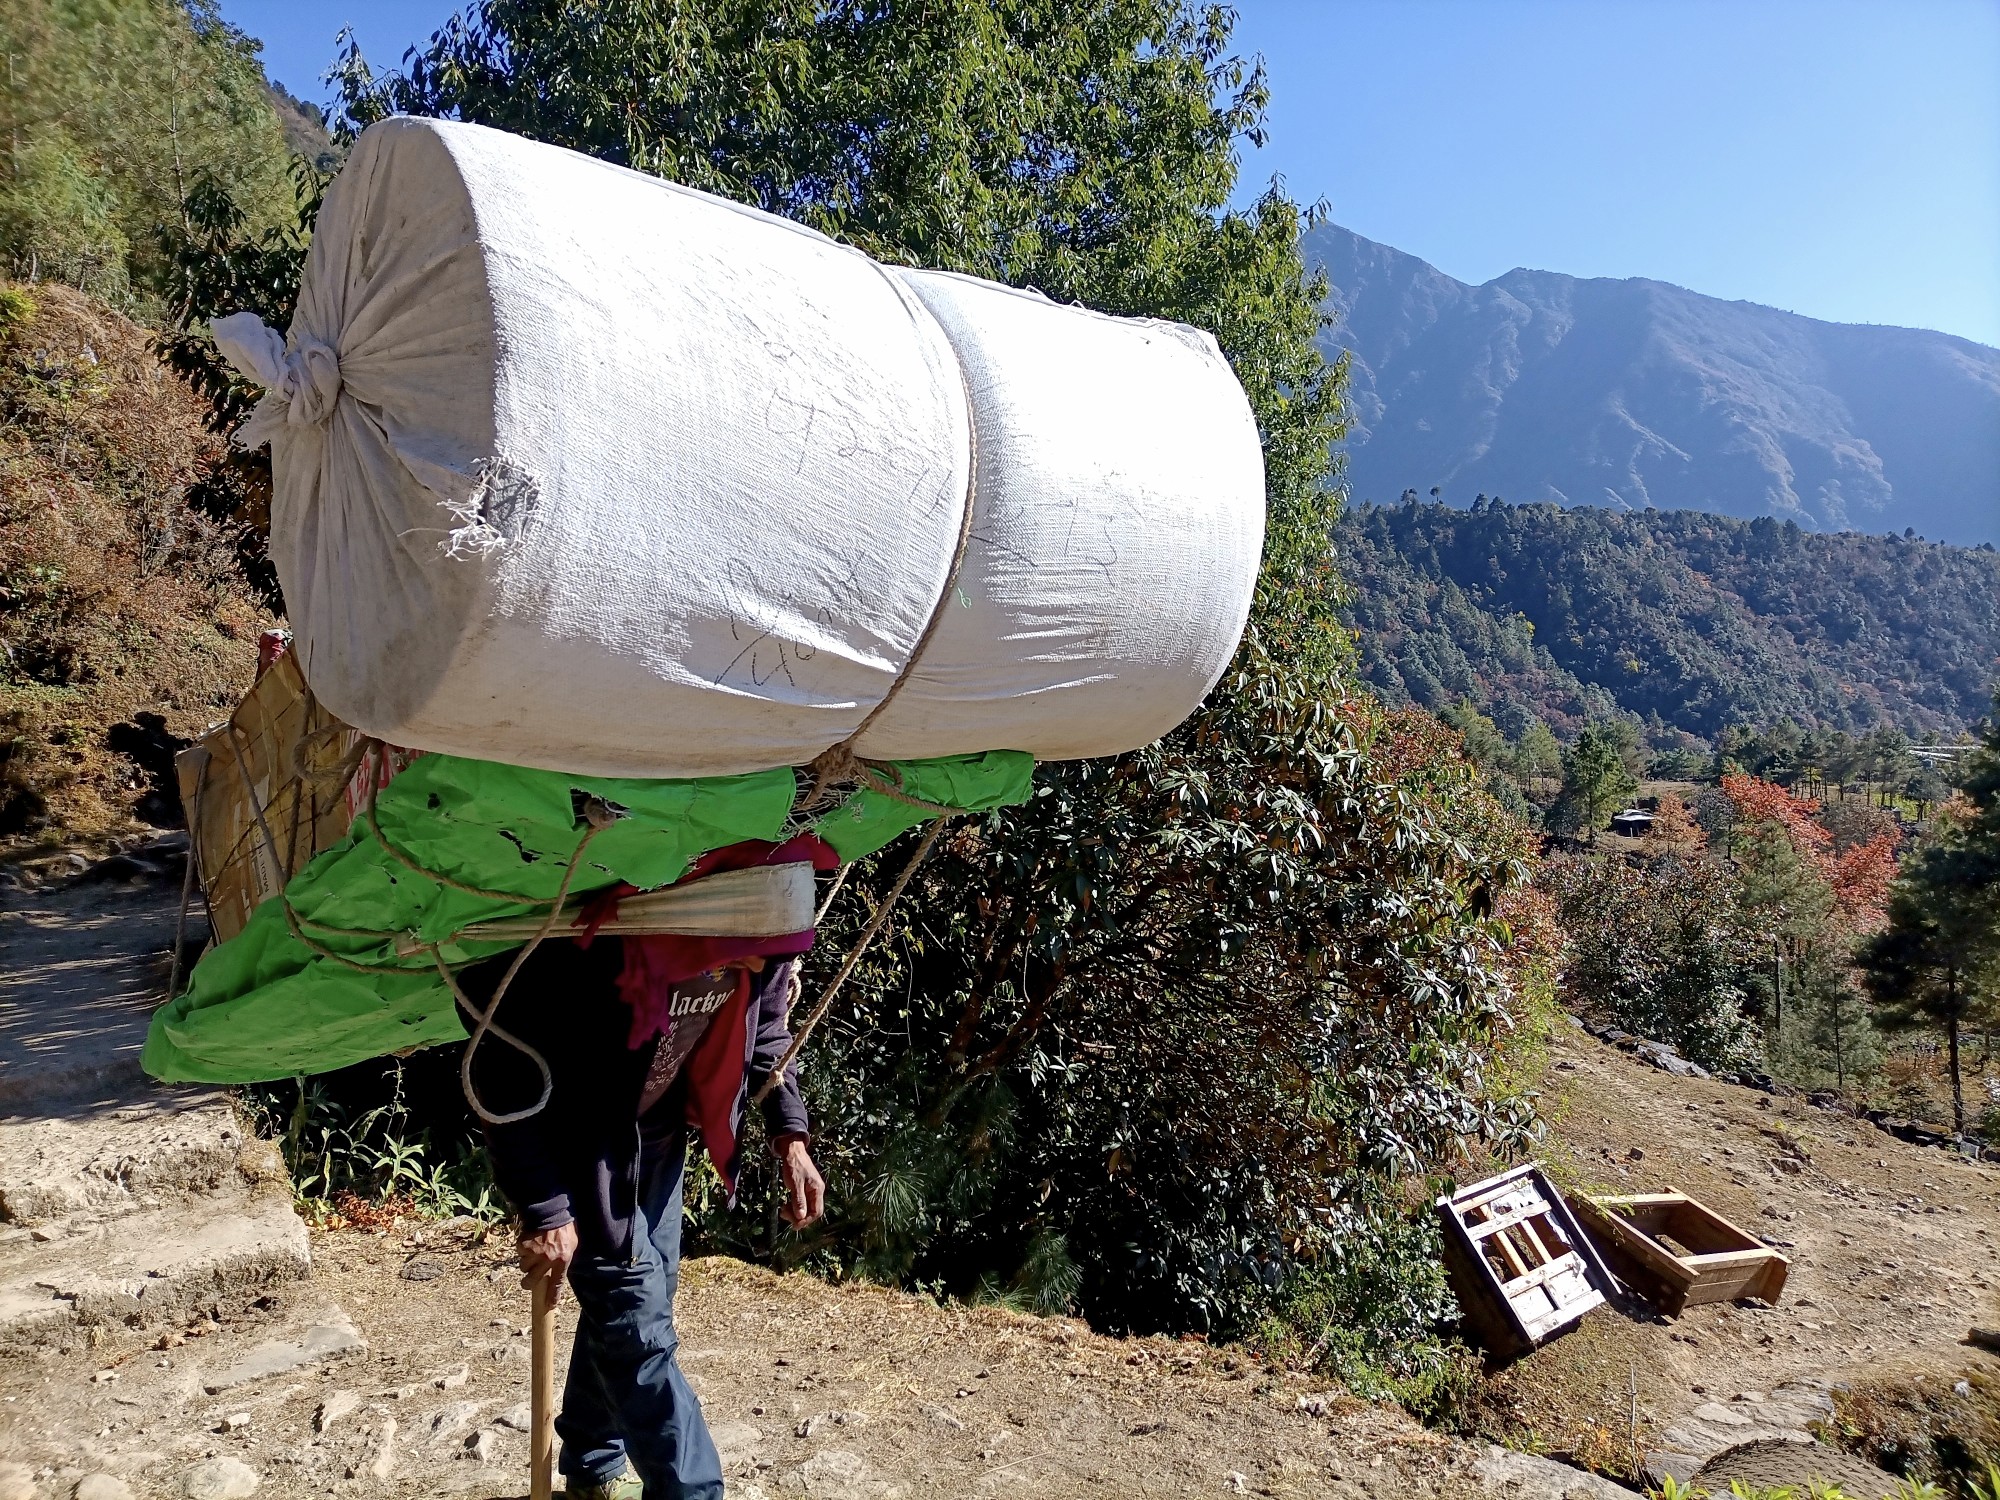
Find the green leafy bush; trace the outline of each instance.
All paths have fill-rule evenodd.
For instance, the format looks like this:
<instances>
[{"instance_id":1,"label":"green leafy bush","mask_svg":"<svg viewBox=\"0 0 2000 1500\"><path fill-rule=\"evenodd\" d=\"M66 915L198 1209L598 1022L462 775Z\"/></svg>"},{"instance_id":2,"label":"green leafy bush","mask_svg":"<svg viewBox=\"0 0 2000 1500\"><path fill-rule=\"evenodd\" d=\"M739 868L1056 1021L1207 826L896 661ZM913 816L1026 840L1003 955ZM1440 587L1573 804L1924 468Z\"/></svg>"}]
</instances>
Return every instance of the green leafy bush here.
<instances>
[{"instance_id":1,"label":"green leafy bush","mask_svg":"<svg viewBox=\"0 0 2000 1500\"><path fill-rule=\"evenodd\" d=\"M1566 856L1551 860L1542 878L1559 905L1561 923L1571 942L1571 958L1562 983L1572 1008L1642 1036L1670 1043L1685 1057L1717 1070L1744 1064L1757 1055L1758 1037L1748 1012L1741 976L1752 955L1738 909L1734 871L1722 860L1672 855L1631 865L1624 860Z\"/></svg>"},{"instance_id":2,"label":"green leafy bush","mask_svg":"<svg viewBox=\"0 0 2000 1500\"><path fill-rule=\"evenodd\" d=\"M437 1219L463 1215L496 1223L505 1212L475 1125L456 1093L453 1062L440 1053L411 1060L387 1059L315 1078L246 1087L239 1095L258 1134L278 1140L302 1208L317 1221L359 1204L385 1204Z\"/></svg>"}]
</instances>

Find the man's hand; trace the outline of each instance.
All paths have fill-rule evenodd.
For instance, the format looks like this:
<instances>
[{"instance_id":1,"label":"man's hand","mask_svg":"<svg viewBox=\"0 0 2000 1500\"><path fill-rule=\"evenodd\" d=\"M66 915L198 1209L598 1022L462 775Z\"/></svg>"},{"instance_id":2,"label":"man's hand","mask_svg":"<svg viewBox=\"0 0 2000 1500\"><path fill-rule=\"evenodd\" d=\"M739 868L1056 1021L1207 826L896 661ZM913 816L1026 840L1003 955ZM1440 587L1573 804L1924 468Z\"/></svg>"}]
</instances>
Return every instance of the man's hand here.
<instances>
[{"instance_id":1,"label":"man's hand","mask_svg":"<svg viewBox=\"0 0 2000 1500\"><path fill-rule=\"evenodd\" d=\"M786 1190L786 1202L782 1212L786 1222L796 1229L802 1229L820 1218L824 1207L825 1186L821 1175L812 1161L804 1138L794 1136L779 1142L777 1149L780 1171Z\"/></svg>"},{"instance_id":2,"label":"man's hand","mask_svg":"<svg viewBox=\"0 0 2000 1500\"><path fill-rule=\"evenodd\" d=\"M576 1228L573 1222L537 1234L521 1236L517 1246L519 1263L525 1273L520 1285L530 1288L536 1278L545 1275L551 1278L549 1302L552 1307L559 1299L562 1283L579 1247Z\"/></svg>"}]
</instances>

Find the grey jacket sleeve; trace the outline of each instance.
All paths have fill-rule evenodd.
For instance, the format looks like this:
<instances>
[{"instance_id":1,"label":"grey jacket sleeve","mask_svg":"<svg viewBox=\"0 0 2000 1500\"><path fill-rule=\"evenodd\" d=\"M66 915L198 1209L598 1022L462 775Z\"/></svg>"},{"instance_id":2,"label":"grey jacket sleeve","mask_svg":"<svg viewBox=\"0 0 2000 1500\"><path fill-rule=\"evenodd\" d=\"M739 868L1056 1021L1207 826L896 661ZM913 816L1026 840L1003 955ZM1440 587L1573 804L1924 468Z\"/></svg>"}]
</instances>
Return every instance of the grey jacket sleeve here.
<instances>
[{"instance_id":1,"label":"grey jacket sleeve","mask_svg":"<svg viewBox=\"0 0 2000 1500\"><path fill-rule=\"evenodd\" d=\"M790 959L766 969L755 997L754 1025L747 1039L749 1054L745 1085L752 1096L761 1088L793 1041L788 1018L796 987L800 961ZM780 1084L765 1098L762 1108L768 1137L775 1140L783 1136L810 1134L809 1120L795 1062L787 1067Z\"/></svg>"}]
</instances>

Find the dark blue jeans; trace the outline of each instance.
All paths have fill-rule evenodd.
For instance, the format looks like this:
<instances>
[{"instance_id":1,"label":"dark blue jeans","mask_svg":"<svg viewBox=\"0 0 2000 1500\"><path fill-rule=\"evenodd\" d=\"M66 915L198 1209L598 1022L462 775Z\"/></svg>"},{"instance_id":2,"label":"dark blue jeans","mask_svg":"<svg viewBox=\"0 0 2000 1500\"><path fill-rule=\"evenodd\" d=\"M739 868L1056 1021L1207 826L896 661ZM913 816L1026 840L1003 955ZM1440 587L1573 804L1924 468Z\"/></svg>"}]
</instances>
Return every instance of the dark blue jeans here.
<instances>
[{"instance_id":1,"label":"dark blue jeans","mask_svg":"<svg viewBox=\"0 0 2000 1500\"><path fill-rule=\"evenodd\" d=\"M623 1472L628 1459L644 1484L645 1500L723 1500L721 1464L696 1398L678 1365L673 1306L679 1271L685 1138L647 1144L641 1156L633 1238L628 1258L582 1245L568 1275L581 1310L557 1430L562 1440L560 1468L565 1477L593 1484L607 1482Z\"/></svg>"}]
</instances>

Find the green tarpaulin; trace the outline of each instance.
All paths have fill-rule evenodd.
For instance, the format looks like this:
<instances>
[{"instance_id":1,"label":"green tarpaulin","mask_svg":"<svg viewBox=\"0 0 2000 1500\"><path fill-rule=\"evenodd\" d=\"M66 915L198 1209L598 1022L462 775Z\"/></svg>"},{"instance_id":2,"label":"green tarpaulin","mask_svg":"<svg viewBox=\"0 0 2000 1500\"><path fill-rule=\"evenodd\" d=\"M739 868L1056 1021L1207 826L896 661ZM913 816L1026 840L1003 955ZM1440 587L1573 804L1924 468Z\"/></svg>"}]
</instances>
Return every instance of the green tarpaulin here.
<instances>
[{"instance_id":1,"label":"green tarpaulin","mask_svg":"<svg viewBox=\"0 0 2000 1500\"><path fill-rule=\"evenodd\" d=\"M594 836L569 885L571 896L626 883L644 890L670 884L703 852L747 839L777 840L787 833L797 788L794 771L779 769L742 776L666 782L578 776L429 754L402 770L378 796L381 836L418 866L461 884L519 895L515 903L453 889L408 868L358 818L343 842L317 856L287 884L284 901L266 900L239 935L203 955L186 990L156 1012L142 1057L144 1070L163 1081L250 1082L328 1071L376 1056L466 1037L452 995L437 971L430 945L452 966L503 952L514 944L461 942L454 936L473 922L545 910L587 830L580 804L593 796L625 814ZM992 753L894 765L903 792L919 800L975 812L1020 802L1030 794L1033 760L1021 752ZM865 857L931 814L879 792L863 789L809 825L847 861ZM286 903L311 942L349 959L398 972L360 973L300 942L287 921Z\"/></svg>"}]
</instances>

